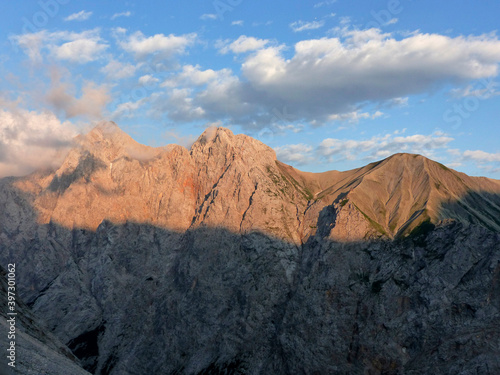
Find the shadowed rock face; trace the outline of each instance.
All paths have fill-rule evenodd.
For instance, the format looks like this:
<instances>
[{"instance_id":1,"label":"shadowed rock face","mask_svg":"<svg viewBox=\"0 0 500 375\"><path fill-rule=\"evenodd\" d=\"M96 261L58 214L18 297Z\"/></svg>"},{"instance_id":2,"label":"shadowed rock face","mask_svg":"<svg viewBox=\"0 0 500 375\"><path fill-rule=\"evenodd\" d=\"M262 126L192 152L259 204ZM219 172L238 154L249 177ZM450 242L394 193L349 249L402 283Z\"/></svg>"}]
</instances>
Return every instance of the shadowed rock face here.
<instances>
[{"instance_id":1,"label":"shadowed rock face","mask_svg":"<svg viewBox=\"0 0 500 375\"><path fill-rule=\"evenodd\" d=\"M70 373L76 375L89 375L89 373L81 368L78 360L65 345L60 342L44 325L39 323L34 315L18 296L16 299L15 314L15 337L7 338L10 326L8 322L13 316L7 314L7 274L4 269L0 267L0 298L2 308L0 312L0 323L4 353L6 353L12 339L15 343L16 353L14 367L7 364L12 361L6 358L7 354L2 356L0 363L0 374L4 375L17 374L41 374L64 375Z\"/></svg>"},{"instance_id":2,"label":"shadowed rock face","mask_svg":"<svg viewBox=\"0 0 500 375\"><path fill-rule=\"evenodd\" d=\"M155 149L139 145L110 122L77 139L77 144L57 171L34 174L25 178L0 180L0 259L3 265L15 261L18 265L18 284L23 297L36 315L44 319L51 331L79 357L86 369L95 374L216 374L220 373L277 374L429 374L500 373L500 252L499 238L500 186L496 180L468 177L418 155L399 154L359 169L345 172L305 173L277 161L272 150L255 139L221 128L205 131L189 150L176 145Z\"/></svg>"}]
</instances>

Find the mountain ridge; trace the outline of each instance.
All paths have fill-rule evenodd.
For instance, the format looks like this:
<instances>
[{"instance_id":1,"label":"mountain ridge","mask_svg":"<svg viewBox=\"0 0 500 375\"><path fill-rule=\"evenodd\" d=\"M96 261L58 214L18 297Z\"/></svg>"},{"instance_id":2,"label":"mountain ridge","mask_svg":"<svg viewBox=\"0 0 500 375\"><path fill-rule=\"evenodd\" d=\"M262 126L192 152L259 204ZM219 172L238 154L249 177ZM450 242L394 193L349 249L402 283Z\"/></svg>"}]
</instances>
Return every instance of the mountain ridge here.
<instances>
[{"instance_id":1,"label":"mountain ridge","mask_svg":"<svg viewBox=\"0 0 500 375\"><path fill-rule=\"evenodd\" d=\"M322 209L336 204L336 219L345 221L347 217L358 217L359 229L345 230L337 225L332 238L343 240L355 240L376 236L392 238L408 234L425 221L435 223L445 219L470 221L500 232L500 224L494 217L500 214L500 202L496 196L500 191L500 182L486 178L466 176L420 155L399 153L357 169L346 171L329 171L321 173L302 172L277 160L275 151L257 140L245 135L235 135L227 128L210 128L202 133L189 150L177 145L154 148L139 144L112 122L100 124L86 135L78 137L76 147L72 149L59 169L43 178L35 174L24 179L18 179L17 185L32 195L41 222L54 221L65 226L95 229L105 219L120 223L128 221L146 222L172 229L184 230L201 225L221 225L236 231L245 230L255 227L298 243L317 233L311 229L319 224L315 221ZM258 219L267 209L266 204L283 213L272 216L274 221L288 222L293 215L296 220L287 224L292 230L273 230L271 225ZM475 193L475 203L452 209L452 202L457 202L471 192ZM482 215L473 206L478 204L486 206ZM258 197L262 207L252 207L253 199Z\"/></svg>"}]
</instances>

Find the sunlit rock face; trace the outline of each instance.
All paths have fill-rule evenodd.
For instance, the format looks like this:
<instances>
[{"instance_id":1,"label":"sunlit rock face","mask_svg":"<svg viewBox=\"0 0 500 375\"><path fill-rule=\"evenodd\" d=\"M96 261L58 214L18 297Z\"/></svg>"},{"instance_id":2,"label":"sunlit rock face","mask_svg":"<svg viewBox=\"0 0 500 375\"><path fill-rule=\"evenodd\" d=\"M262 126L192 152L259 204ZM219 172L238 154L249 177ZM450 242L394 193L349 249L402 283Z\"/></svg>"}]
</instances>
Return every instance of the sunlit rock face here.
<instances>
[{"instance_id":1,"label":"sunlit rock face","mask_svg":"<svg viewBox=\"0 0 500 375\"><path fill-rule=\"evenodd\" d=\"M469 177L418 155L399 154L359 169L344 172L332 171L318 174L301 172L276 160L274 151L255 139L220 128L207 129L189 149L174 145L154 149L137 143L113 123L102 123L88 134L75 139L75 145L58 169L0 181L0 259L3 265L15 261L18 268L18 283L22 298L51 333L74 353L88 372L99 374L428 374L500 374L500 218L500 183L496 180Z\"/></svg>"}]
</instances>

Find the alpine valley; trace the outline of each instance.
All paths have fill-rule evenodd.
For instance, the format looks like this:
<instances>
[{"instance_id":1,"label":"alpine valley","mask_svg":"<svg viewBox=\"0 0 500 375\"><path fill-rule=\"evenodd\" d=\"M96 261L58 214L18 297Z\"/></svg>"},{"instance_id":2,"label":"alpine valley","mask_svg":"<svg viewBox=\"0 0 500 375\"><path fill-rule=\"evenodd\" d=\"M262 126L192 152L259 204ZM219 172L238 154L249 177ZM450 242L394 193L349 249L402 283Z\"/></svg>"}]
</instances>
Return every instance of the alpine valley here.
<instances>
[{"instance_id":1,"label":"alpine valley","mask_svg":"<svg viewBox=\"0 0 500 375\"><path fill-rule=\"evenodd\" d=\"M500 375L500 181L465 175L419 155L398 154L358 169L342 172L306 173L280 162L272 149L247 135L235 135L226 128L210 128L188 149L176 145L154 148L138 144L111 122L104 122L78 138L58 169L41 170L24 177L0 179L0 263L2 267L2 299L6 298L5 269L15 262L18 299L17 374L81 374L122 375L177 374L415 374ZM0 323L6 330L8 318L2 310Z\"/></svg>"}]
</instances>

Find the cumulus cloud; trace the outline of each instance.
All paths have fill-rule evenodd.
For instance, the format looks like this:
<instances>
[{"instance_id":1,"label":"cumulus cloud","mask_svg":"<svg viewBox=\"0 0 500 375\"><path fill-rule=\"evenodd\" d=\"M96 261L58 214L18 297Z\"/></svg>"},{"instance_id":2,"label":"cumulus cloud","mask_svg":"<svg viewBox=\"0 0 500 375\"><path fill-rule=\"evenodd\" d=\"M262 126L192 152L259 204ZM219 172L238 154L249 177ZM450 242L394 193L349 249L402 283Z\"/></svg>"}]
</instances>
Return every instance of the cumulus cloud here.
<instances>
[{"instance_id":1,"label":"cumulus cloud","mask_svg":"<svg viewBox=\"0 0 500 375\"><path fill-rule=\"evenodd\" d=\"M228 44L223 45L219 50L222 54L226 54L230 52L237 54L261 49L266 46L269 42L268 40L253 38L255 37L249 37L242 35L236 40Z\"/></svg>"},{"instance_id":2,"label":"cumulus cloud","mask_svg":"<svg viewBox=\"0 0 500 375\"><path fill-rule=\"evenodd\" d=\"M312 30L320 28L324 26L324 20L318 21L307 22L300 20L295 22L294 22L289 25L292 29L295 32L299 32L307 30Z\"/></svg>"},{"instance_id":3,"label":"cumulus cloud","mask_svg":"<svg viewBox=\"0 0 500 375\"><path fill-rule=\"evenodd\" d=\"M83 21L89 19L92 14L93 13L89 11L89 12L82 10L82 11L75 13L72 14L65 18L64 17L64 21Z\"/></svg>"},{"instance_id":4,"label":"cumulus cloud","mask_svg":"<svg viewBox=\"0 0 500 375\"><path fill-rule=\"evenodd\" d=\"M163 57L171 57L178 54L183 54L188 46L192 45L196 39L196 33L182 35L178 36L171 34L167 36L163 34L157 34L153 36L146 37L142 32L138 31L131 35L125 40L120 42L121 47L128 52L133 53L138 58L143 58L149 55L159 54Z\"/></svg>"},{"instance_id":5,"label":"cumulus cloud","mask_svg":"<svg viewBox=\"0 0 500 375\"><path fill-rule=\"evenodd\" d=\"M52 47L52 52L55 57L62 60L68 60L73 62L84 63L90 62L96 60L103 51L107 49L108 45L99 43L99 41L90 39L78 39L61 45Z\"/></svg>"},{"instance_id":6,"label":"cumulus cloud","mask_svg":"<svg viewBox=\"0 0 500 375\"><path fill-rule=\"evenodd\" d=\"M77 133L76 129L68 122L61 123L53 113L47 112L40 113L17 109L15 110L0 110L0 177L25 175L39 169L58 166L71 144L73 138Z\"/></svg>"},{"instance_id":7,"label":"cumulus cloud","mask_svg":"<svg viewBox=\"0 0 500 375\"><path fill-rule=\"evenodd\" d=\"M39 63L43 60L42 51L47 49L51 56L57 59L81 63L86 63L98 59L109 46L109 45L103 42L99 34L99 29L94 29L78 33L65 31L48 33L45 29L36 33L30 33L11 37L26 53L32 62Z\"/></svg>"},{"instance_id":8,"label":"cumulus cloud","mask_svg":"<svg viewBox=\"0 0 500 375\"><path fill-rule=\"evenodd\" d=\"M223 117L246 126L262 127L272 119L272 109L288 107L290 121L307 121L319 124L360 111L366 104L394 104L405 105L408 96L430 91L447 84L458 84L498 75L498 64L500 60L500 42L495 35L485 35L453 38L436 34L414 33L400 39L376 29L363 30L345 30L340 37L304 40L295 44L294 52L291 57L285 59L283 46L271 46L265 45L246 57L241 67L242 75L226 77L222 80L214 80L201 91L192 91L191 102L196 107L202 107L209 121ZM250 38L245 36L238 39L241 43L233 45L243 50ZM254 40L250 44L258 48Z\"/></svg>"}]
</instances>

